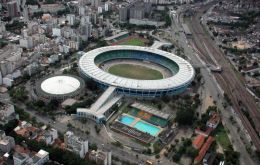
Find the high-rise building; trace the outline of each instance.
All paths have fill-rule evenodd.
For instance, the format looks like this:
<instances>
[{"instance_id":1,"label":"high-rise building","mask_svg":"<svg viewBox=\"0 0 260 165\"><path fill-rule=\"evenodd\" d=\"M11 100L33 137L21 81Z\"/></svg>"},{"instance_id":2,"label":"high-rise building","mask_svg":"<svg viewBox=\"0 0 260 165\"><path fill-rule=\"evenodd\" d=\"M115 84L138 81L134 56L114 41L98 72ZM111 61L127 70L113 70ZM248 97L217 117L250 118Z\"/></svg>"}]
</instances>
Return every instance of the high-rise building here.
<instances>
[{"instance_id":1,"label":"high-rise building","mask_svg":"<svg viewBox=\"0 0 260 165\"><path fill-rule=\"evenodd\" d=\"M144 17L144 8L138 7L136 8L130 8L130 18L135 19L143 19Z\"/></svg>"},{"instance_id":2,"label":"high-rise building","mask_svg":"<svg viewBox=\"0 0 260 165\"><path fill-rule=\"evenodd\" d=\"M66 16L66 20L67 20L69 25L74 25L75 24L75 20L76 18L74 14L67 14Z\"/></svg>"},{"instance_id":3,"label":"high-rise building","mask_svg":"<svg viewBox=\"0 0 260 165\"><path fill-rule=\"evenodd\" d=\"M92 6L96 8L101 4L101 0L91 0L91 6Z\"/></svg>"},{"instance_id":4,"label":"high-rise building","mask_svg":"<svg viewBox=\"0 0 260 165\"><path fill-rule=\"evenodd\" d=\"M18 5L16 1L10 1L12 2L8 2L7 5L8 16L11 17L18 17L19 16L19 12Z\"/></svg>"},{"instance_id":5,"label":"high-rise building","mask_svg":"<svg viewBox=\"0 0 260 165\"><path fill-rule=\"evenodd\" d=\"M124 23L128 21L128 8L126 7L123 7L119 8L119 21L122 23Z\"/></svg>"},{"instance_id":6,"label":"high-rise building","mask_svg":"<svg viewBox=\"0 0 260 165\"><path fill-rule=\"evenodd\" d=\"M87 23L90 23L91 21L90 20L90 16L83 16L82 18L81 16L80 25L83 26Z\"/></svg>"}]
</instances>

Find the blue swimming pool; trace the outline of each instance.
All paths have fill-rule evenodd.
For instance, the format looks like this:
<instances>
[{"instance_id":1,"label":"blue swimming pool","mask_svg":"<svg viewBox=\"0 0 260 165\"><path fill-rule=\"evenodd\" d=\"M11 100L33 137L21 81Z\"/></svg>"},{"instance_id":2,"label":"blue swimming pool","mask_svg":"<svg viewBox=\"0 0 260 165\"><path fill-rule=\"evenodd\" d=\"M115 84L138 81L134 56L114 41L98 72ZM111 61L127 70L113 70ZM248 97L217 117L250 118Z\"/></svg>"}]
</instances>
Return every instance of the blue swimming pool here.
<instances>
[{"instance_id":1,"label":"blue swimming pool","mask_svg":"<svg viewBox=\"0 0 260 165\"><path fill-rule=\"evenodd\" d=\"M139 121L134 125L134 129L135 128L143 132L149 133L150 135L155 136L159 133L160 129L150 124L143 121Z\"/></svg>"},{"instance_id":2,"label":"blue swimming pool","mask_svg":"<svg viewBox=\"0 0 260 165\"><path fill-rule=\"evenodd\" d=\"M124 124L128 125L132 125L130 124L136 119L134 117L130 117L130 116L125 115L123 116L118 120Z\"/></svg>"}]
</instances>

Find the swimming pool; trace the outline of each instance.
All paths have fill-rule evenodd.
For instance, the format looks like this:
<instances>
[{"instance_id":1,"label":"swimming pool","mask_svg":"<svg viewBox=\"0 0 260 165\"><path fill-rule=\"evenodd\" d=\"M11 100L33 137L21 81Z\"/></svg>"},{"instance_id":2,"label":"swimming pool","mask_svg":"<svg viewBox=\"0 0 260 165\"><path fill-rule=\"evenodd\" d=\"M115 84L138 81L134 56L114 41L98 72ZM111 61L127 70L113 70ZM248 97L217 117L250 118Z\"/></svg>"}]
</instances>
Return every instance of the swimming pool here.
<instances>
[{"instance_id":1,"label":"swimming pool","mask_svg":"<svg viewBox=\"0 0 260 165\"><path fill-rule=\"evenodd\" d=\"M150 124L143 121L139 121L134 125L134 129L135 128L143 132L149 133L150 135L155 136L160 132L160 128L154 126Z\"/></svg>"},{"instance_id":2,"label":"swimming pool","mask_svg":"<svg viewBox=\"0 0 260 165\"><path fill-rule=\"evenodd\" d=\"M123 116L118 120L124 124L129 125L127 126L131 125L131 122L132 124L135 119L134 117L130 117L130 116L125 115Z\"/></svg>"}]
</instances>

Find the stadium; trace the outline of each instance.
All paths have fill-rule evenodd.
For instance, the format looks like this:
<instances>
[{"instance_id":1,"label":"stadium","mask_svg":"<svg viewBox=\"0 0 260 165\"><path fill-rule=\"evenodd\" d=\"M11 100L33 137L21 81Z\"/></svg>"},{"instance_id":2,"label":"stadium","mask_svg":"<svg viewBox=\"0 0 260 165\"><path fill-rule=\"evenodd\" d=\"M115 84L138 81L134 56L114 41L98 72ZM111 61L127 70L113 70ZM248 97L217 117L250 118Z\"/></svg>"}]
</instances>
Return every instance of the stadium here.
<instances>
[{"instance_id":1,"label":"stadium","mask_svg":"<svg viewBox=\"0 0 260 165\"><path fill-rule=\"evenodd\" d=\"M64 100L68 98L74 97L78 97L80 95L84 93L85 92L82 92L85 87L85 83L83 79L79 77L73 75L69 75L65 74L67 75L58 75L46 77L37 82L36 87L36 92L39 97L43 99L51 99Z\"/></svg>"},{"instance_id":2,"label":"stadium","mask_svg":"<svg viewBox=\"0 0 260 165\"><path fill-rule=\"evenodd\" d=\"M126 96L130 96L147 98L160 97L166 95L174 95L183 92L192 82L195 74L194 70L190 63L183 59L173 54L157 49L149 47L129 46L109 46L95 49L83 54L78 63L80 73L84 78L91 79L98 83L101 88L106 89L111 86L115 88L116 93Z\"/></svg>"}]
</instances>

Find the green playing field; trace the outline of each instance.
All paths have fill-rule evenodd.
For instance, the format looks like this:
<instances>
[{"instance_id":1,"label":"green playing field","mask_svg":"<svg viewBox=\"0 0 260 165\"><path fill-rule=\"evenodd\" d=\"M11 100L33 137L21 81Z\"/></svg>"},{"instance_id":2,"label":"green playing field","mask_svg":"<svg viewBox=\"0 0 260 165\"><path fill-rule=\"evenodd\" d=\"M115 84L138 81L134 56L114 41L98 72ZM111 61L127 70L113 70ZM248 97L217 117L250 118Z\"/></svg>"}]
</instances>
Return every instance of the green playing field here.
<instances>
[{"instance_id":1,"label":"green playing field","mask_svg":"<svg viewBox=\"0 0 260 165\"><path fill-rule=\"evenodd\" d=\"M162 79L163 77L162 73L154 69L149 68L144 66L139 65L127 64L116 64L118 65L111 66L108 70L109 73L119 76L128 78L144 80L153 80Z\"/></svg>"},{"instance_id":2,"label":"green playing field","mask_svg":"<svg viewBox=\"0 0 260 165\"><path fill-rule=\"evenodd\" d=\"M141 39L135 38L131 38L133 39L130 39L119 44L120 45L125 45L140 46L144 46L145 44Z\"/></svg>"}]
</instances>

